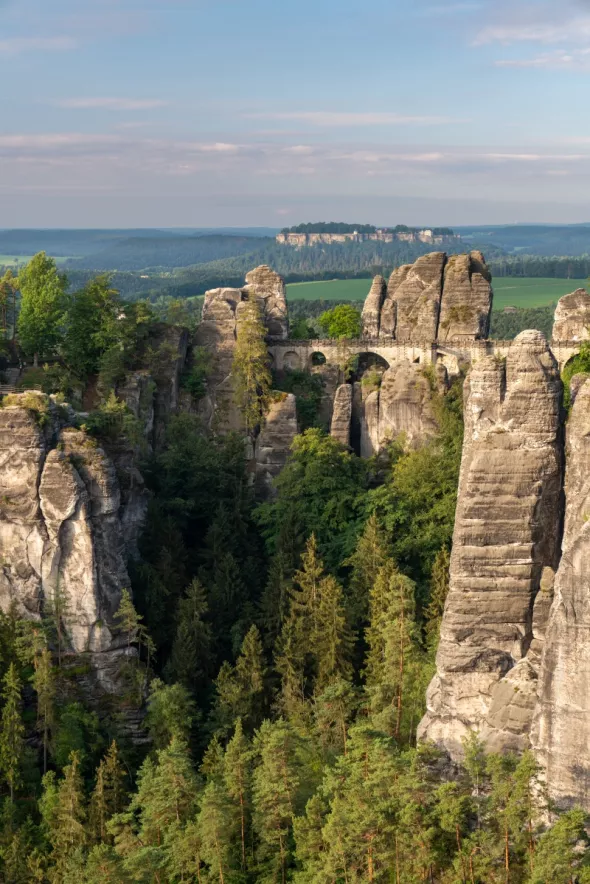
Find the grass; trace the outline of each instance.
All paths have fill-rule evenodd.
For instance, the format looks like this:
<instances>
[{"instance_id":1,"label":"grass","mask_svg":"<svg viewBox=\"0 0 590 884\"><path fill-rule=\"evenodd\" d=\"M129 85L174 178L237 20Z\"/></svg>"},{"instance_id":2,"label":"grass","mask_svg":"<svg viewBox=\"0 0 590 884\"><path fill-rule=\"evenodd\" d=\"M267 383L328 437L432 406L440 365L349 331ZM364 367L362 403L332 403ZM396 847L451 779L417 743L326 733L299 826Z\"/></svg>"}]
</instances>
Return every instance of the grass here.
<instances>
[{"instance_id":1,"label":"grass","mask_svg":"<svg viewBox=\"0 0 590 884\"><path fill-rule=\"evenodd\" d=\"M24 256L6 255L0 254L0 266L8 266L12 268L18 263L19 268L20 267L29 262L33 256ZM58 265L62 264L71 259L67 257L58 257L54 259Z\"/></svg>"},{"instance_id":2,"label":"grass","mask_svg":"<svg viewBox=\"0 0 590 884\"><path fill-rule=\"evenodd\" d=\"M501 277L494 280L494 310L502 309L507 306L512 306L524 308L541 307L555 303L562 296L587 285L587 280L575 280L540 278ZM348 279L288 284L287 289L287 300L364 300L371 286L371 279Z\"/></svg>"}]
</instances>

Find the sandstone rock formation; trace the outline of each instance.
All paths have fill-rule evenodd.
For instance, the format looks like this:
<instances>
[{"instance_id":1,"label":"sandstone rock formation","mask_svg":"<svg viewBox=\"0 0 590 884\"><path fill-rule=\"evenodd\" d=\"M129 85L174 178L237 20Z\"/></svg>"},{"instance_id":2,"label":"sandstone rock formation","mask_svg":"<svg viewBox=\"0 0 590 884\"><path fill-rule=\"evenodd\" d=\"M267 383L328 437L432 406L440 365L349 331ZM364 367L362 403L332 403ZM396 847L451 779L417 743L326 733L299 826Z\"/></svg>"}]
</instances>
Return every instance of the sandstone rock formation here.
<instances>
[{"instance_id":1,"label":"sandstone rock formation","mask_svg":"<svg viewBox=\"0 0 590 884\"><path fill-rule=\"evenodd\" d=\"M545 645L539 680L538 700L532 732L532 744L545 773L551 797L561 806L581 805L590 808L590 591L590 378L586 378L577 392L567 425L566 508L562 556L555 580L555 596L546 633Z\"/></svg>"},{"instance_id":2,"label":"sandstone rock formation","mask_svg":"<svg viewBox=\"0 0 590 884\"><path fill-rule=\"evenodd\" d=\"M446 254L442 252L434 252L419 258L413 265L401 267L392 274L388 285L387 300L395 303L396 320L394 333L397 340L403 342L418 341L422 342L435 340L437 335ZM389 319L384 326L384 334L389 326ZM388 315L394 311L388 306Z\"/></svg>"},{"instance_id":3,"label":"sandstone rock formation","mask_svg":"<svg viewBox=\"0 0 590 884\"><path fill-rule=\"evenodd\" d=\"M490 748L521 747L527 743L535 697L539 647L548 605L543 601L535 611L542 578L547 579L546 568L556 570L559 554L562 499L561 384L557 365L541 332L527 331L518 335L505 362L488 356L474 363L465 385L465 432L451 564L449 593L443 619L436 674L428 690L427 713L420 726L420 735L447 749L454 758L461 757L462 738L471 730L479 729Z\"/></svg>"},{"instance_id":4,"label":"sandstone rock formation","mask_svg":"<svg viewBox=\"0 0 590 884\"><path fill-rule=\"evenodd\" d=\"M376 331L382 338L393 338L402 343L442 341L456 341L488 337L492 302L491 276L481 252L473 251L469 254L448 256L442 252L434 252L421 257L412 265L404 265L394 270L390 277L385 298L382 297L377 277L366 300L363 312L363 334L374 338Z\"/></svg>"},{"instance_id":5,"label":"sandstone rock formation","mask_svg":"<svg viewBox=\"0 0 590 884\"><path fill-rule=\"evenodd\" d=\"M475 339L488 338L492 303L491 275L486 265L483 255L478 251L473 251L468 255L454 255L449 257L445 266L443 291L438 332L438 341L455 341L467 338Z\"/></svg>"},{"instance_id":6,"label":"sandstone rock formation","mask_svg":"<svg viewBox=\"0 0 590 884\"><path fill-rule=\"evenodd\" d=\"M72 652L89 654L89 660L97 679L107 691L117 692L116 673L119 658L127 653L125 640L118 635L114 615L119 605L122 588L130 586L126 566L125 534L120 519L121 497L115 466L102 448L82 431L64 425L63 411L40 393L12 397L11 403L0 410L0 607L6 612L13 604L21 617L38 619L50 611L57 594L63 599L63 625Z\"/></svg>"},{"instance_id":7,"label":"sandstone rock formation","mask_svg":"<svg viewBox=\"0 0 590 884\"><path fill-rule=\"evenodd\" d=\"M201 413L207 423L222 432L242 430L241 418L233 402L233 385L230 377L241 305L250 297L256 297L262 305L264 317L270 336L285 339L288 335L287 307L284 282L281 277L264 264L246 275L246 284L241 288L220 288L208 291L205 295L201 320L195 336L195 344L206 348L213 354L214 363L207 382L208 391L201 404Z\"/></svg>"},{"instance_id":8,"label":"sandstone rock formation","mask_svg":"<svg viewBox=\"0 0 590 884\"><path fill-rule=\"evenodd\" d=\"M376 338L379 334L381 309L385 298L387 288L386 283L383 277L379 275L374 278L373 283L365 301L362 312L362 333L363 337L372 338Z\"/></svg>"},{"instance_id":9,"label":"sandstone rock formation","mask_svg":"<svg viewBox=\"0 0 590 884\"><path fill-rule=\"evenodd\" d=\"M580 288L560 299L555 310L552 340L556 342L570 342L586 340L590 340L590 294L584 289Z\"/></svg>"},{"instance_id":10,"label":"sandstone rock formation","mask_svg":"<svg viewBox=\"0 0 590 884\"><path fill-rule=\"evenodd\" d=\"M294 394L277 394L277 398L272 402L263 429L256 443L256 479L260 492L265 495L271 493L273 480L279 473L286 463L294 438L298 431L297 423L296 400Z\"/></svg>"},{"instance_id":11,"label":"sandstone rock formation","mask_svg":"<svg viewBox=\"0 0 590 884\"><path fill-rule=\"evenodd\" d=\"M336 391L334 402L331 425L331 435L344 445L348 447L350 444L351 422L352 412L353 388L351 384L340 384Z\"/></svg>"}]
</instances>

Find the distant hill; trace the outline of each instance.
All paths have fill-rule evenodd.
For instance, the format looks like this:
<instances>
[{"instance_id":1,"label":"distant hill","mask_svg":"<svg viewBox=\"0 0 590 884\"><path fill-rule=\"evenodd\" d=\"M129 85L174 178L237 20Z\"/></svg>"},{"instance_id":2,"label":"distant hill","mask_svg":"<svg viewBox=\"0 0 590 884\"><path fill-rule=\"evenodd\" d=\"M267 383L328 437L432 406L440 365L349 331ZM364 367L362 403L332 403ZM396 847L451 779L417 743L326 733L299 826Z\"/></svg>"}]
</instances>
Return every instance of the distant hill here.
<instances>
[{"instance_id":1,"label":"distant hill","mask_svg":"<svg viewBox=\"0 0 590 884\"><path fill-rule=\"evenodd\" d=\"M519 225L460 227L453 228L461 236L466 245L471 243L485 249L491 246L505 251L511 254L525 253L530 255L551 256L577 256L590 254L590 224L582 225Z\"/></svg>"},{"instance_id":2,"label":"distant hill","mask_svg":"<svg viewBox=\"0 0 590 884\"><path fill-rule=\"evenodd\" d=\"M253 252L273 240L257 237L237 236L215 234L195 236L140 236L128 238L114 243L100 251L69 263L65 271L85 269L99 271L134 271L160 269L165 270L190 266Z\"/></svg>"}]
</instances>

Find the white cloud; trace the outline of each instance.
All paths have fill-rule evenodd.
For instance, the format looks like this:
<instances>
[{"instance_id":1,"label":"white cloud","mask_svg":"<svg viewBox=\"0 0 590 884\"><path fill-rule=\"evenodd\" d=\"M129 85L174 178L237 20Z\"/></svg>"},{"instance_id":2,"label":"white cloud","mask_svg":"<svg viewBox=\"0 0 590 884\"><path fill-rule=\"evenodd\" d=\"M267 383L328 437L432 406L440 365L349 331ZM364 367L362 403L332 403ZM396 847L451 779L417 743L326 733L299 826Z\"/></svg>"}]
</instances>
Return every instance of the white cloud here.
<instances>
[{"instance_id":1,"label":"white cloud","mask_svg":"<svg viewBox=\"0 0 590 884\"><path fill-rule=\"evenodd\" d=\"M243 114L244 118L283 121L298 121L322 127L348 127L382 125L437 125L461 121L442 116L414 115L404 115L386 112L344 112L322 111L302 111L300 112L272 112Z\"/></svg>"},{"instance_id":2,"label":"white cloud","mask_svg":"<svg viewBox=\"0 0 590 884\"><path fill-rule=\"evenodd\" d=\"M590 70L590 48L585 48L577 50L573 49L569 51L563 50L559 50L530 58L508 59L500 59L495 62L495 66L502 67L547 69L578 70Z\"/></svg>"},{"instance_id":3,"label":"white cloud","mask_svg":"<svg viewBox=\"0 0 590 884\"><path fill-rule=\"evenodd\" d=\"M585 16L571 18L567 20L541 22L543 21L518 22L487 26L478 32L473 42L474 46L496 43L508 44L521 43L559 44L586 42L590 37L590 17Z\"/></svg>"},{"instance_id":4,"label":"white cloud","mask_svg":"<svg viewBox=\"0 0 590 884\"><path fill-rule=\"evenodd\" d=\"M96 109L102 109L116 111L126 111L145 110L159 108L165 106L166 102L156 99L136 99L109 97L87 97L85 98L71 98L58 101L54 103L61 108L89 110Z\"/></svg>"},{"instance_id":5,"label":"white cloud","mask_svg":"<svg viewBox=\"0 0 590 884\"><path fill-rule=\"evenodd\" d=\"M77 44L76 40L68 36L57 36L53 37L16 37L0 39L0 55L15 56L29 52L60 51L70 50L76 48Z\"/></svg>"}]
</instances>

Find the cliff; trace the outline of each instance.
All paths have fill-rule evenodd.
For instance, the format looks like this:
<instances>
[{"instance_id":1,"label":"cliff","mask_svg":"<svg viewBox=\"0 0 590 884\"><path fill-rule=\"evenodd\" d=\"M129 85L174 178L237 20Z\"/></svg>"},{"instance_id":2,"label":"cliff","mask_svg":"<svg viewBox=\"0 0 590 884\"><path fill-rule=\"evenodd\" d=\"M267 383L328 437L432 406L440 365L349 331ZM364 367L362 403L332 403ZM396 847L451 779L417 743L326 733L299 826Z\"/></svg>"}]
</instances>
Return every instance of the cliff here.
<instances>
[{"instance_id":1,"label":"cliff","mask_svg":"<svg viewBox=\"0 0 590 884\"><path fill-rule=\"evenodd\" d=\"M541 332L529 331L519 335L505 363L489 356L473 364L465 387L465 434L450 571L450 587L442 624L436 674L428 690L427 713L420 726L420 738L433 740L456 758L461 756L463 739L470 730L479 730L490 748L521 748L527 744L535 699L544 606L534 609L543 577L558 567L562 504L561 382L555 361Z\"/></svg>"},{"instance_id":2,"label":"cliff","mask_svg":"<svg viewBox=\"0 0 590 884\"><path fill-rule=\"evenodd\" d=\"M547 630L539 681L538 699L532 733L532 743L545 773L551 796L560 806L581 805L590 809L590 600L588 589L590 570L590 438L590 380L585 376L576 394L567 427L566 507L562 557L555 577L554 598Z\"/></svg>"},{"instance_id":3,"label":"cliff","mask_svg":"<svg viewBox=\"0 0 590 884\"><path fill-rule=\"evenodd\" d=\"M125 520L119 484L113 462L95 440L72 425L72 414L42 394L26 393L11 396L0 412L0 606L4 612L14 605L18 614L26 618L41 619L55 609L56 598L61 599L62 623L70 653L87 655L95 682L104 690L115 694L119 689L117 674L122 659L128 652L125 639L119 635L114 616L120 602L122 589L129 587L126 541L134 549L142 523Z\"/></svg>"},{"instance_id":4,"label":"cliff","mask_svg":"<svg viewBox=\"0 0 590 884\"><path fill-rule=\"evenodd\" d=\"M421 257L413 265L404 265L393 271L389 280L385 298L379 298L378 276L368 296L363 313L363 333L371 338L377 335L406 343L417 342L474 340L488 337L493 294L491 283L491 275L481 252L473 251L468 254L448 256L445 252L434 252Z\"/></svg>"},{"instance_id":5,"label":"cliff","mask_svg":"<svg viewBox=\"0 0 590 884\"><path fill-rule=\"evenodd\" d=\"M552 340L556 342L570 342L586 340L590 339L590 294L584 289L577 289L576 291L561 298L558 303L555 311L552 335Z\"/></svg>"}]
</instances>

